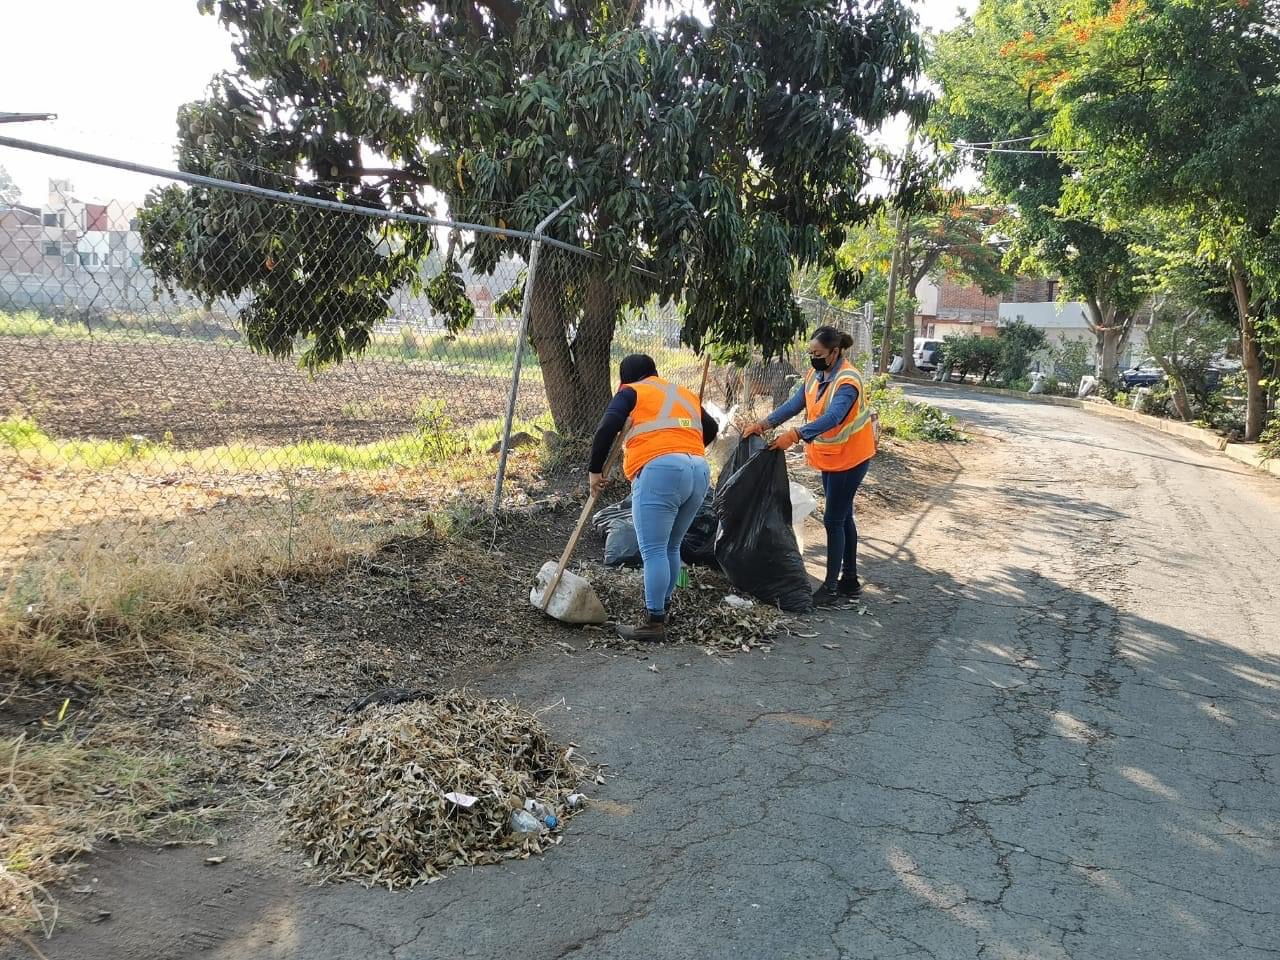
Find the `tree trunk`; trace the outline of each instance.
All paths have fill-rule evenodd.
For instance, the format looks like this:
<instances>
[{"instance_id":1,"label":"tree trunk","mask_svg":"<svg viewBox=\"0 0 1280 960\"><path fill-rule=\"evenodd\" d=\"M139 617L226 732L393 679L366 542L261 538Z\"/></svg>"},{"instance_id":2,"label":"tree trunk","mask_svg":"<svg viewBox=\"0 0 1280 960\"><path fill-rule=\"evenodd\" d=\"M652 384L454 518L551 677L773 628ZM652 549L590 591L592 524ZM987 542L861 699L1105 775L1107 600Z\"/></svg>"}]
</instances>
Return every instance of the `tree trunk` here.
<instances>
[{"instance_id":1,"label":"tree trunk","mask_svg":"<svg viewBox=\"0 0 1280 960\"><path fill-rule=\"evenodd\" d=\"M597 271L587 279L581 316L573 316L566 304L564 284L557 279L563 273L549 262L545 252L537 273L529 327L529 340L539 358L546 396L557 432L566 437L587 437L593 433L612 395L609 361L614 330L621 304L605 278ZM570 340L570 329L576 319L576 327Z\"/></svg>"},{"instance_id":2,"label":"tree trunk","mask_svg":"<svg viewBox=\"0 0 1280 960\"><path fill-rule=\"evenodd\" d=\"M1122 314L1114 304L1092 296L1087 298L1088 324L1095 337L1095 370L1098 381L1114 388L1119 380L1119 359L1128 342L1134 318L1132 314Z\"/></svg>"},{"instance_id":3,"label":"tree trunk","mask_svg":"<svg viewBox=\"0 0 1280 960\"><path fill-rule=\"evenodd\" d=\"M880 374L889 374L892 349L892 328L896 306L896 294L900 269L899 256L903 231L901 211L895 212L894 245L892 250L886 302L886 306L880 356Z\"/></svg>"},{"instance_id":4,"label":"tree trunk","mask_svg":"<svg viewBox=\"0 0 1280 960\"><path fill-rule=\"evenodd\" d=\"M904 364L902 373L905 375L913 375L919 372L914 363L914 340L915 336L914 321L906 325L904 334L903 349Z\"/></svg>"},{"instance_id":5,"label":"tree trunk","mask_svg":"<svg viewBox=\"0 0 1280 960\"><path fill-rule=\"evenodd\" d=\"M1267 397L1262 382L1262 360L1255 322L1256 305L1252 301L1244 269L1239 263L1233 262L1230 269L1230 279L1240 321L1242 366L1247 385L1246 416L1244 440L1248 442L1257 441L1265 425Z\"/></svg>"}]
</instances>

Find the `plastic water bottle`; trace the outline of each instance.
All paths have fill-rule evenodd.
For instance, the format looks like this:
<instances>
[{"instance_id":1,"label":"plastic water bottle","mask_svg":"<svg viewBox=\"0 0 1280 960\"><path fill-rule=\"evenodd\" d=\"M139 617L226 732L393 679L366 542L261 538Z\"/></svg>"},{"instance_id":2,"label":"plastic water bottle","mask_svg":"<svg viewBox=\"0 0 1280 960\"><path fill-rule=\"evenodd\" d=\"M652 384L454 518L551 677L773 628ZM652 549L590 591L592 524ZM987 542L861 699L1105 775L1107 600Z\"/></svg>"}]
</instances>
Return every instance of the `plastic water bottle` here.
<instances>
[{"instance_id":1,"label":"plastic water bottle","mask_svg":"<svg viewBox=\"0 0 1280 960\"><path fill-rule=\"evenodd\" d=\"M524 809L513 811L510 822L512 830L517 833L526 834L541 832L542 823L534 816Z\"/></svg>"},{"instance_id":2,"label":"plastic water bottle","mask_svg":"<svg viewBox=\"0 0 1280 960\"><path fill-rule=\"evenodd\" d=\"M678 575L676 583L677 588L687 588L690 582L687 567L682 566Z\"/></svg>"}]
</instances>

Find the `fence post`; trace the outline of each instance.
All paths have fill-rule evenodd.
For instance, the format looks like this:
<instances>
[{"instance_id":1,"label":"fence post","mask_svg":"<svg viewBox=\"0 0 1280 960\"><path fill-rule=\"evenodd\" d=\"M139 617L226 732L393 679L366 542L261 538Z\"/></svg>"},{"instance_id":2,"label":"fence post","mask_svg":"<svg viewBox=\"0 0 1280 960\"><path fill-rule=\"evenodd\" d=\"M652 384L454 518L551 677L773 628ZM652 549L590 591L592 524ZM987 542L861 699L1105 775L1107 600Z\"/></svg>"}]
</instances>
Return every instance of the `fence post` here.
<instances>
[{"instance_id":1,"label":"fence post","mask_svg":"<svg viewBox=\"0 0 1280 960\"><path fill-rule=\"evenodd\" d=\"M522 302L521 318L515 346L512 380L507 403L501 440L492 512L496 517L500 510L504 480L508 460L510 439L518 393L524 347L530 318L532 301L544 230L575 201L572 196L545 218L534 228Z\"/></svg>"}]
</instances>

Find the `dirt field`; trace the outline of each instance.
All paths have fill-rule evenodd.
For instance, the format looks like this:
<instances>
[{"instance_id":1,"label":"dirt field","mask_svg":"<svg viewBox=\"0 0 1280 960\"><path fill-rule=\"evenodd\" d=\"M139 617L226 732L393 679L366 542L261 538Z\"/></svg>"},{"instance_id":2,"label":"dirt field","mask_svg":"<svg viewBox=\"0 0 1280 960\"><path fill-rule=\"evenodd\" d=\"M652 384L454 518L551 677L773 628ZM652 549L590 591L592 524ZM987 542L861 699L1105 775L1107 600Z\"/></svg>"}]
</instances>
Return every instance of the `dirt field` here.
<instances>
[{"instance_id":1,"label":"dirt field","mask_svg":"<svg viewBox=\"0 0 1280 960\"><path fill-rule=\"evenodd\" d=\"M423 360L402 361L381 359L345 363L312 377L290 361L277 361L235 345L200 342L5 338L0 349L0 416L16 413L32 417L54 437L114 439L139 435L156 442L169 437L178 448L201 448L235 441L276 444L313 440L366 442L411 431L423 404L438 404L456 427L502 416L510 383L509 366L495 362L492 368ZM518 415L529 419L546 409L541 383L532 377L522 383Z\"/></svg>"}]
</instances>

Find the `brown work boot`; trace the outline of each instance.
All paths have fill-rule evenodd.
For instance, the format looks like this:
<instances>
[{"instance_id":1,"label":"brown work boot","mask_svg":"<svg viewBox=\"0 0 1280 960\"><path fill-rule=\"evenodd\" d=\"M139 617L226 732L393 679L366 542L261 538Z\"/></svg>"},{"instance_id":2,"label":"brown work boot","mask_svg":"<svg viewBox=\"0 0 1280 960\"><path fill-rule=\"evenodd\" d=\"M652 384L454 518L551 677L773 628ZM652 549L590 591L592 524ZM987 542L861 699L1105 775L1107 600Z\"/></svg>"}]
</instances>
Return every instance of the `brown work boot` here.
<instances>
[{"instance_id":1,"label":"brown work boot","mask_svg":"<svg viewBox=\"0 0 1280 960\"><path fill-rule=\"evenodd\" d=\"M642 642L663 642L666 638L666 623L664 618L657 617L646 611L645 619L639 626L624 626L620 625L617 629L619 636L626 640Z\"/></svg>"}]
</instances>

